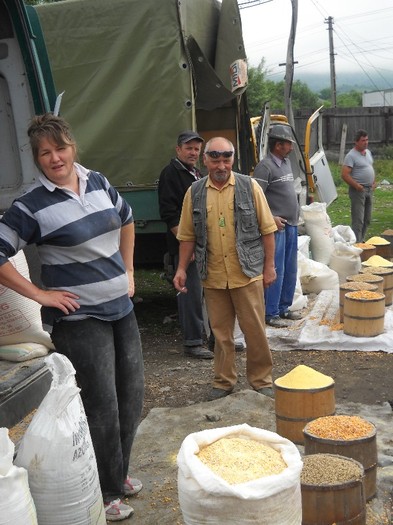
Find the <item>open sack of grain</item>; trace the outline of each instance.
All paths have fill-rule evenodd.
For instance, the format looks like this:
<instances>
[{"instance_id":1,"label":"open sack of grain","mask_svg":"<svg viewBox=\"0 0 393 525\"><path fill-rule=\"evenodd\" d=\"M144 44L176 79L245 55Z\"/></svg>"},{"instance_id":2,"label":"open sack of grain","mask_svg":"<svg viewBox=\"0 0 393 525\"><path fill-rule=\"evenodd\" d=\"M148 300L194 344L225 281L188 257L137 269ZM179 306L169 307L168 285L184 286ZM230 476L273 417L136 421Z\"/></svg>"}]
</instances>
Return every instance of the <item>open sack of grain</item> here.
<instances>
[{"instance_id":1,"label":"open sack of grain","mask_svg":"<svg viewBox=\"0 0 393 525\"><path fill-rule=\"evenodd\" d=\"M246 525L250 524L269 525L276 523L282 525L301 525L301 504L300 475L302 463L298 450L293 443L275 433L245 424L207 430L190 434L184 439L177 457L178 469L178 494L185 525L236 525Z\"/></svg>"}]
</instances>

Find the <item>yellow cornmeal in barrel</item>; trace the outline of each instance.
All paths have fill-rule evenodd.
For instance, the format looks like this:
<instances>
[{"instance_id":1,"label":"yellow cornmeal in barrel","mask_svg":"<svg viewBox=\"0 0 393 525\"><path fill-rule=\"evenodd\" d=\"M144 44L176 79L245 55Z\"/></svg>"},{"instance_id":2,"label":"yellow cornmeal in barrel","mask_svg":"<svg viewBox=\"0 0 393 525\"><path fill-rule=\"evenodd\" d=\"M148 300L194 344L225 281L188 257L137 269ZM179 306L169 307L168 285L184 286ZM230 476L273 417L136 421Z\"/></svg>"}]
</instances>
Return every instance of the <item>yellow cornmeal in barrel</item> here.
<instances>
[{"instance_id":1,"label":"yellow cornmeal in barrel","mask_svg":"<svg viewBox=\"0 0 393 525\"><path fill-rule=\"evenodd\" d=\"M393 262L390 261L378 255L374 255L367 259L368 260L362 262L363 267L364 266L381 267L393 267Z\"/></svg>"},{"instance_id":2,"label":"yellow cornmeal in barrel","mask_svg":"<svg viewBox=\"0 0 393 525\"><path fill-rule=\"evenodd\" d=\"M305 365L299 365L285 375L275 380L275 384L280 387L296 389L313 389L326 387L333 384L334 382L333 378L329 377Z\"/></svg>"},{"instance_id":3,"label":"yellow cornmeal in barrel","mask_svg":"<svg viewBox=\"0 0 393 525\"><path fill-rule=\"evenodd\" d=\"M390 244L390 242L382 237L375 236L373 237L372 237L366 241L367 244L378 245L386 245Z\"/></svg>"},{"instance_id":4,"label":"yellow cornmeal in barrel","mask_svg":"<svg viewBox=\"0 0 393 525\"><path fill-rule=\"evenodd\" d=\"M242 438L223 438L201 449L197 455L201 461L217 475L232 485L243 483L263 477L278 474L284 470L287 466L280 453L272 448L258 441Z\"/></svg>"},{"instance_id":5,"label":"yellow cornmeal in barrel","mask_svg":"<svg viewBox=\"0 0 393 525\"><path fill-rule=\"evenodd\" d=\"M375 300L384 298L384 294L383 294L376 292L365 290L358 290L360 291L356 291L345 293L345 297L352 299L356 299Z\"/></svg>"},{"instance_id":6,"label":"yellow cornmeal in barrel","mask_svg":"<svg viewBox=\"0 0 393 525\"><path fill-rule=\"evenodd\" d=\"M369 422L358 416L334 415L336 416L327 416L316 419L307 424L307 432L308 432L317 437L334 440L342 440L344 441L363 438L370 435L374 431L374 426Z\"/></svg>"}]
</instances>

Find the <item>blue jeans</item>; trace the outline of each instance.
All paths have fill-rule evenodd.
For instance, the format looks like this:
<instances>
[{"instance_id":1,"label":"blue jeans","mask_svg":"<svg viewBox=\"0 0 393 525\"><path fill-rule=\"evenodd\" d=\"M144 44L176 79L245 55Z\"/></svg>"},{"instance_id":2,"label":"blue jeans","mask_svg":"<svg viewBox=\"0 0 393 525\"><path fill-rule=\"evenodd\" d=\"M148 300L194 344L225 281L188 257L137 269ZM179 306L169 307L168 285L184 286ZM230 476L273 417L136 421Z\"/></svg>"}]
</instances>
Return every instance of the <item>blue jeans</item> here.
<instances>
[{"instance_id":1,"label":"blue jeans","mask_svg":"<svg viewBox=\"0 0 393 525\"><path fill-rule=\"evenodd\" d=\"M372 207L372 201L373 191L371 187L363 187L363 191L358 191L350 186L349 189L349 195L351 202L351 209L352 229L356 237L356 242L364 242L367 229L371 221Z\"/></svg>"},{"instance_id":2,"label":"blue jeans","mask_svg":"<svg viewBox=\"0 0 393 525\"><path fill-rule=\"evenodd\" d=\"M287 312L292 303L296 286L297 272L297 239L298 237L297 226L291 226L287 224L283 230L275 233L275 264L277 276L276 280L272 285L265 289L265 298L266 320Z\"/></svg>"},{"instance_id":3,"label":"blue jeans","mask_svg":"<svg viewBox=\"0 0 393 525\"><path fill-rule=\"evenodd\" d=\"M203 344L204 326L202 305L203 291L198 270L194 261L189 264L187 271L187 277L186 281L187 293L182 293L177 296L178 311L179 319L183 337L183 342L184 346L198 346ZM175 268L177 268L179 258L177 254L174 258Z\"/></svg>"},{"instance_id":4,"label":"blue jeans","mask_svg":"<svg viewBox=\"0 0 393 525\"><path fill-rule=\"evenodd\" d=\"M85 410L96 457L102 493L105 503L124 495L123 484L128 472L131 449L142 411L144 388L144 377L142 351L139 333L134 311L120 320L109 322L93 318L76 321L61 321L55 324L51 335L56 351L67 356L75 368L77 384L81 389L81 396Z\"/></svg>"}]
</instances>

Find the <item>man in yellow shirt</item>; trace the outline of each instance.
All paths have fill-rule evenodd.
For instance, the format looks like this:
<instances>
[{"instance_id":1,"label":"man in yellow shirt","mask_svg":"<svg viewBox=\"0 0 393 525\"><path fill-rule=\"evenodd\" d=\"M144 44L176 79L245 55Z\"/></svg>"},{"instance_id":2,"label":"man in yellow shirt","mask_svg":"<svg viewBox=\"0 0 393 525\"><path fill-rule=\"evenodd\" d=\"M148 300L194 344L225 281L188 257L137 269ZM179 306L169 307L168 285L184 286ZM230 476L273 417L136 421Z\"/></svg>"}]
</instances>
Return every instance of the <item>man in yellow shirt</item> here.
<instances>
[{"instance_id":1,"label":"man in yellow shirt","mask_svg":"<svg viewBox=\"0 0 393 525\"><path fill-rule=\"evenodd\" d=\"M265 332L264 286L269 286L276 278L274 263L274 232L277 228L261 188L252 178L232 172L234 153L233 144L225 138L217 137L207 142L203 157L204 163L208 170L208 177L194 183L185 194L177 238L180 242L179 263L173 283L179 292L186 293L186 274L187 268L194 255L201 276L209 319L215 337L214 362L214 381L209 400L221 398L232 392L237 380L233 332L236 315L245 338L247 349L247 378L252 388L262 394L273 396L272 383L272 358Z\"/></svg>"}]
</instances>

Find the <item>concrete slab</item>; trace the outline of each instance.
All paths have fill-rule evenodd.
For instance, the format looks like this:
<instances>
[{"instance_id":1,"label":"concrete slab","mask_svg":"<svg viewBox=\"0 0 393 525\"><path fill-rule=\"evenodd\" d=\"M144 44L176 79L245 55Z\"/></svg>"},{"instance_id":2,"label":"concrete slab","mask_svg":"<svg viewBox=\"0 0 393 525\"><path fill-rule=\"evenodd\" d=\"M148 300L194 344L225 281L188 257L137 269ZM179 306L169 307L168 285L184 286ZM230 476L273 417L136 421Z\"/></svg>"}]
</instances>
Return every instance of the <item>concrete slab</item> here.
<instances>
[{"instance_id":1,"label":"concrete slab","mask_svg":"<svg viewBox=\"0 0 393 525\"><path fill-rule=\"evenodd\" d=\"M144 488L139 495L128 500L135 510L134 516L123 522L125 525L135 523L139 525L184 525L177 495L177 470L176 457L183 440L188 434L202 430L246 423L252 426L266 429L275 432L275 417L274 400L250 390L244 390L213 402L206 402L182 408L154 408L140 424L134 445L131 464L133 474L143 480ZM367 506L367 525L379 525L392 523L391 492L393 484L393 458L391 442L391 431L393 418L390 406L379 406L373 407L357 404L337 405L337 413L346 414L358 414L376 424L378 439L378 452L383 464L378 469L378 495ZM299 451L303 454L304 448L299 445Z\"/></svg>"}]
</instances>

